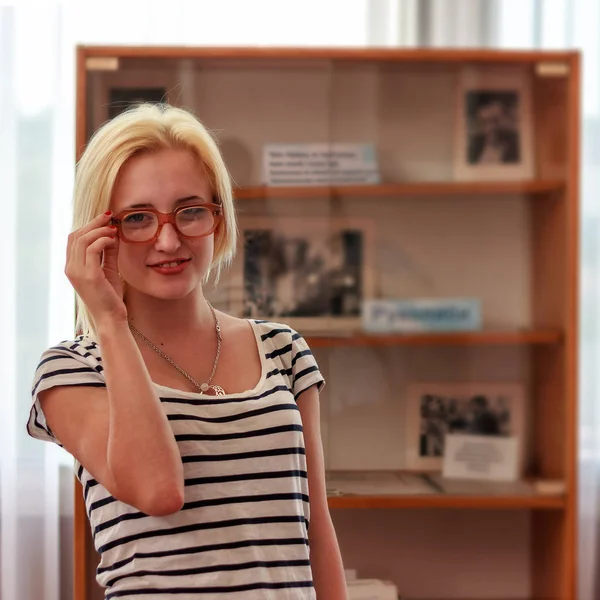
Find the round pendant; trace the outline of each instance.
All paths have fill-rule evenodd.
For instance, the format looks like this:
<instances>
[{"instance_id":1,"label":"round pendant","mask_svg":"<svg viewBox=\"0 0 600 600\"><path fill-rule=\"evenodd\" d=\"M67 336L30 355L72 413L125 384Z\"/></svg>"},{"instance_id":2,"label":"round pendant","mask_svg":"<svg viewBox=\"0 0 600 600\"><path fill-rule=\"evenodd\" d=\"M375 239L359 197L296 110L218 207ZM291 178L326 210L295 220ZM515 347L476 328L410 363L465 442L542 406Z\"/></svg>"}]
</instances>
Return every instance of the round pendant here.
<instances>
[{"instance_id":1,"label":"round pendant","mask_svg":"<svg viewBox=\"0 0 600 600\"><path fill-rule=\"evenodd\" d=\"M221 386L215 385L210 385L206 383L202 383L200 387L202 393L209 395L220 396L225 396L226 394L224 390Z\"/></svg>"}]
</instances>

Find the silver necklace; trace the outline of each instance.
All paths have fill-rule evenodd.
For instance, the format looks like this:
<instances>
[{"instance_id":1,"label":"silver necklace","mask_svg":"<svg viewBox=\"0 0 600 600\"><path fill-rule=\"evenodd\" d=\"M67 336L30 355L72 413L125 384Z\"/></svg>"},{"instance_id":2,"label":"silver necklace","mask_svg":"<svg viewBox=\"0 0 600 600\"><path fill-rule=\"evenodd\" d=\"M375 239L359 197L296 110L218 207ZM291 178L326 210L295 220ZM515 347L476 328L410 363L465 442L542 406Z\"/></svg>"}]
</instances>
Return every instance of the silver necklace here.
<instances>
[{"instance_id":1,"label":"silver necklace","mask_svg":"<svg viewBox=\"0 0 600 600\"><path fill-rule=\"evenodd\" d=\"M183 369L177 364L173 360L135 328L133 324L129 323L130 329L144 341L148 345L172 365L196 387L203 393L205 393L211 390L215 396L222 396L226 395L224 389L220 386L210 384L216 371L220 356L222 341L220 322L212 305L208 303L214 319L217 338L217 350L211 374L207 381L201 384L196 381Z\"/></svg>"}]
</instances>

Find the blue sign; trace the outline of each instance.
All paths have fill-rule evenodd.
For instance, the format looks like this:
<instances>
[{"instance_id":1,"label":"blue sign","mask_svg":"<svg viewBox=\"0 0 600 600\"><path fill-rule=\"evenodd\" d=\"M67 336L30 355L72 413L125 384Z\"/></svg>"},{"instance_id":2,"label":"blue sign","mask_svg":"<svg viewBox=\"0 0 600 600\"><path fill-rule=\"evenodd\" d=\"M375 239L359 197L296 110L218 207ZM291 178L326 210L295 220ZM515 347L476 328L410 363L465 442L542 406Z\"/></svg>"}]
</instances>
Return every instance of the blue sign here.
<instances>
[{"instance_id":1,"label":"blue sign","mask_svg":"<svg viewBox=\"0 0 600 600\"><path fill-rule=\"evenodd\" d=\"M462 298L446 298L440 299L424 298L422 299L376 300L367 300L363 303L362 314L363 329L368 332L375 333L445 331L471 331L481 329L481 318L480 301L476 299Z\"/></svg>"}]
</instances>

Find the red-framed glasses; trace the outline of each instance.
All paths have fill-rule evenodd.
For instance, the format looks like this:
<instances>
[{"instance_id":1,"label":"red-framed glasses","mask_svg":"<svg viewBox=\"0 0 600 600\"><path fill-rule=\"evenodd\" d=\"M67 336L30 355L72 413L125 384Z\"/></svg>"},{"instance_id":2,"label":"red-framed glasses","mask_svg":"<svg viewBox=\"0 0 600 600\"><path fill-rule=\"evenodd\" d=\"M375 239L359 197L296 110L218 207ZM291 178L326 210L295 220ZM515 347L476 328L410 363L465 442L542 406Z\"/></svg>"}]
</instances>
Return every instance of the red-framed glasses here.
<instances>
[{"instance_id":1,"label":"red-framed glasses","mask_svg":"<svg viewBox=\"0 0 600 600\"><path fill-rule=\"evenodd\" d=\"M129 209L116 214L111 220L111 224L117 227L119 238L125 242L134 243L146 243L154 241L158 238L164 224L169 223L174 226L179 235L184 238L197 238L207 236L214 232L222 219L222 206L211 203L180 207L169 213L165 213L152 209Z\"/></svg>"}]
</instances>

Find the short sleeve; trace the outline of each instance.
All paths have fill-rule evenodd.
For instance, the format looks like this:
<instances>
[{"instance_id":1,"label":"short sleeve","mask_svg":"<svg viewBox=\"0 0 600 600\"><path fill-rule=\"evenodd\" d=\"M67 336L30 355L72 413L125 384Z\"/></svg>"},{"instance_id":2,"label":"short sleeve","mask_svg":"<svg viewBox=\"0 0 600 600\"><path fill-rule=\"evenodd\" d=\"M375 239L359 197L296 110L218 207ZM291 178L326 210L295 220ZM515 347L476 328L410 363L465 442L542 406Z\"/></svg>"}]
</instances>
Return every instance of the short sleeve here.
<instances>
[{"instance_id":1,"label":"short sleeve","mask_svg":"<svg viewBox=\"0 0 600 600\"><path fill-rule=\"evenodd\" d=\"M295 398L312 386L316 384L319 393L325 384L325 380L321 373L316 360L308 344L302 335L292 329L292 362L291 366L292 378L292 391Z\"/></svg>"},{"instance_id":2,"label":"short sleeve","mask_svg":"<svg viewBox=\"0 0 600 600\"><path fill-rule=\"evenodd\" d=\"M32 389L32 401L27 426L27 431L30 436L36 439L61 444L49 427L39 401L39 394L44 391L57 386L72 386L105 387L102 362L97 345L93 341L79 338L73 341L66 341L45 351L42 356L34 374Z\"/></svg>"}]
</instances>

